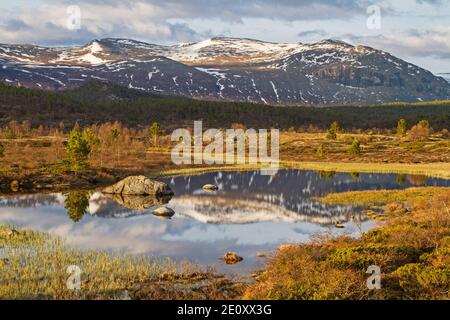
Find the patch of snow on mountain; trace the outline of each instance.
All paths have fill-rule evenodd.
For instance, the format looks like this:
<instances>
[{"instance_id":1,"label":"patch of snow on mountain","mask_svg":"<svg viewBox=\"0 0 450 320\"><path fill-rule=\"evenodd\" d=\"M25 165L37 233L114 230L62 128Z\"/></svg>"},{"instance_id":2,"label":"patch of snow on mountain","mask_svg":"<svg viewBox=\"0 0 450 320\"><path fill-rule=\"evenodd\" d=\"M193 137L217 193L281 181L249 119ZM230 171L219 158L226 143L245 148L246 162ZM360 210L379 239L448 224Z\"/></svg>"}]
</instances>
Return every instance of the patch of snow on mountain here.
<instances>
[{"instance_id":1,"label":"patch of snow on mountain","mask_svg":"<svg viewBox=\"0 0 450 320\"><path fill-rule=\"evenodd\" d=\"M103 59L98 56L100 55L104 55L104 51L101 45L97 41L93 41L89 46L79 49L67 48L60 52L57 59L49 62L54 63L70 63L74 64L81 63L83 64L86 63L93 66L103 64L111 61L109 60Z\"/></svg>"}]
</instances>

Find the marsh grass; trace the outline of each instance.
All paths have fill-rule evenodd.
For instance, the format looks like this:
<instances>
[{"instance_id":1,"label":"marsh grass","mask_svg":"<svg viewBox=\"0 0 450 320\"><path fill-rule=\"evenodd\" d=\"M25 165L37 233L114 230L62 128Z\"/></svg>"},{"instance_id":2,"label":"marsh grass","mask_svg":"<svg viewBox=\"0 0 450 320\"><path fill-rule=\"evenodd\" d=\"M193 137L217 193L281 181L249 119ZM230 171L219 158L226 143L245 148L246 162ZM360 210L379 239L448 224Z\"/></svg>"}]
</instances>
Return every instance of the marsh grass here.
<instances>
[{"instance_id":1,"label":"marsh grass","mask_svg":"<svg viewBox=\"0 0 450 320\"><path fill-rule=\"evenodd\" d=\"M105 252L93 251L83 251L66 245L63 240L38 232L26 230L20 230L11 235L11 226L0 226L0 246L3 250L0 265L0 298L5 299L121 299L127 296L127 292L134 284L144 282L165 273L178 274L177 264L168 260L160 261L144 257L135 257L124 255L113 255ZM67 271L67 267L73 265L78 266L81 270L81 290L69 290L66 283L70 275Z\"/></svg>"}]
</instances>

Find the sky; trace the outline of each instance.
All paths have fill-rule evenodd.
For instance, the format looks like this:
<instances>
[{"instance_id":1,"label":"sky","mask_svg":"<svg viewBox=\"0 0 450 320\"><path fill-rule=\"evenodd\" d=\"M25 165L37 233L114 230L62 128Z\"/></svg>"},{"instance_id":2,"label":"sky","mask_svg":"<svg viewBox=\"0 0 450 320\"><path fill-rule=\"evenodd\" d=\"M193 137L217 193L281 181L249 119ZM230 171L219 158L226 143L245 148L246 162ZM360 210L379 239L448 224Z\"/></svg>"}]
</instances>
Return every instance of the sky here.
<instances>
[{"instance_id":1,"label":"sky","mask_svg":"<svg viewBox=\"0 0 450 320\"><path fill-rule=\"evenodd\" d=\"M326 39L338 39L355 45L360 44L387 51L403 59L437 73L450 72L450 0L299 0L58 0L0 0L0 43L28 43L49 46L68 46L85 44L92 40L109 37L128 38L159 44L170 44L199 41L218 36L246 38L277 42L293 42L311 43Z\"/></svg>"}]
</instances>

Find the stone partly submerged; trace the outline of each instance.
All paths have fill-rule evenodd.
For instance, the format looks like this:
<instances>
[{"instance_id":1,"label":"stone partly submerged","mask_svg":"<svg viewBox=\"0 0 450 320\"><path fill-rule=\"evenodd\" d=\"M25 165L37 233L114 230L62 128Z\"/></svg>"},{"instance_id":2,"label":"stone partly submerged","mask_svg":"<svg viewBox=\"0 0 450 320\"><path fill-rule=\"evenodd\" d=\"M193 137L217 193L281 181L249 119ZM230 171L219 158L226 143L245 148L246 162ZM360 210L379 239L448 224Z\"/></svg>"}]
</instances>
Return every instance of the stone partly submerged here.
<instances>
[{"instance_id":1,"label":"stone partly submerged","mask_svg":"<svg viewBox=\"0 0 450 320\"><path fill-rule=\"evenodd\" d=\"M243 257L239 256L237 253L233 252L227 252L222 258L225 262L226 264L231 265L237 264L239 262L243 260Z\"/></svg>"},{"instance_id":2,"label":"stone partly submerged","mask_svg":"<svg viewBox=\"0 0 450 320\"><path fill-rule=\"evenodd\" d=\"M102 193L109 194L134 195L143 196L155 195L156 196L169 196L173 195L173 192L167 184L162 182L152 180L144 176L131 176L122 180L115 184L104 189Z\"/></svg>"},{"instance_id":3,"label":"stone partly submerged","mask_svg":"<svg viewBox=\"0 0 450 320\"><path fill-rule=\"evenodd\" d=\"M170 201L172 197L171 195L157 196L128 195L120 194L107 194L106 197L113 199L117 203L123 207L133 210L145 210L155 206L158 206L166 204Z\"/></svg>"},{"instance_id":4,"label":"stone partly submerged","mask_svg":"<svg viewBox=\"0 0 450 320\"><path fill-rule=\"evenodd\" d=\"M163 206L162 206L158 208L154 210L153 209L153 214L157 216L162 217L168 218L172 217L175 213L173 209Z\"/></svg>"},{"instance_id":5,"label":"stone partly submerged","mask_svg":"<svg viewBox=\"0 0 450 320\"><path fill-rule=\"evenodd\" d=\"M211 184L205 184L202 188L203 190L211 192L216 191L219 189L218 186Z\"/></svg>"}]
</instances>

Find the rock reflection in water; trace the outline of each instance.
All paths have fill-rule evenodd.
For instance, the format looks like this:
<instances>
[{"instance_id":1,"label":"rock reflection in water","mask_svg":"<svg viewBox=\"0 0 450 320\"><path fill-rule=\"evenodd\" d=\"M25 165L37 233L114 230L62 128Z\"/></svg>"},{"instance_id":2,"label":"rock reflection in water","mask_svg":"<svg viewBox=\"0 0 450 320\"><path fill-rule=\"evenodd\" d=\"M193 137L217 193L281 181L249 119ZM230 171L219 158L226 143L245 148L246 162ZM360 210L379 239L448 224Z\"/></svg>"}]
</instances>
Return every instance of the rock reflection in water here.
<instances>
[{"instance_id":1,"label":"rock reflection in water","mask_svg":"<svg viewBox=\"0 0 450 320\"><path fill-rule=\"evenodd\" d=\"M168 195L164 196L145 196L133 195L111 194L105 194L105 197L113 200L121 206L131 210L145 210L157 206L167 204L173 197Z\"/></svg>"},{"instance_id":2,"label":"rock reflection in water","mask_svg":"<svg viewBox=\"0 0 450 320\"><path fill-rule=\"evenodd\" d=\"M0 223L38 230L65 238L68 243L86 249L97 249L172 258L179 261L187 258L196 262L215 265L225 252L238 252L244 259L232 271L253 269L261 262L256 256L256 252L268 252L283 243L308 241L316 233L348 234L354 236L375 226L376 222L367 219L360 209L349 206L328 206L314 199L329 193L359 190L394 189L404 189L421 183L430 186L450 186L450 180L381 174L329 174L297 170L280 170L275 176L261 176L258 171L242 172L213 172L196 176L161 179L170 185L175 194L174 198L120 197L109 197L99 192L76 191L69 193L18 195L0 197ZM154 209L166 204L176 212L172 220L163 220L151 214ZM217 185L220 189L213 193L206 192L201 188L208 183ZM339 221L346 228L340 229L335 227ZM228 268L222 261L218 268Z\"/></svg>"}]
</instances>

